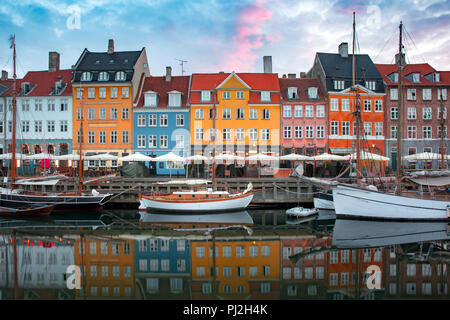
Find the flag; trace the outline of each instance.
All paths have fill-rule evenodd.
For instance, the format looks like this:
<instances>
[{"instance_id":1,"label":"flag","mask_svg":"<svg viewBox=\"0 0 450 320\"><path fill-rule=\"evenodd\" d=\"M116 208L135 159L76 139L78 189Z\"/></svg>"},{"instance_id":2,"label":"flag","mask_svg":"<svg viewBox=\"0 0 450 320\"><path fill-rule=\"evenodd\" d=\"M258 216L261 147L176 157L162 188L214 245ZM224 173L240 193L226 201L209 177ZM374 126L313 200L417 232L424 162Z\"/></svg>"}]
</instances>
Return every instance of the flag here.
<instances>
[{"instance_id":1,"label":"flag","mask_svg":"<svg viewBox=\"0 0 450 320\"><path fill-rule=\"evenodd\" d=\"M15 45L15 35L11 35L9 39L9 40L11 43L10 48L13 48Z\"/></svg>"}]
</instances>

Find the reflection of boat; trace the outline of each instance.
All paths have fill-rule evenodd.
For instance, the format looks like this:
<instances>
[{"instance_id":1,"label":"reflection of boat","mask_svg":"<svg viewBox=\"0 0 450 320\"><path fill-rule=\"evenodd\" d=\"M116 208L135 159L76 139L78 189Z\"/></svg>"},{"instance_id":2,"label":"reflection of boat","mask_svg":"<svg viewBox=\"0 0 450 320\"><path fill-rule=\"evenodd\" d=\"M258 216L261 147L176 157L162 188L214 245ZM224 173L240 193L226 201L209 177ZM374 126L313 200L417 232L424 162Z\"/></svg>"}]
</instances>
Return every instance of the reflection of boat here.
<instances>
[{"instance_id":1,"label":"reflection of boat","mask_svg":"<svg viewBox=\"0 0 450 320\"><path fill-rule=\"evenodd\" d=\"M0 215L13 217L20 216L47 216L51 213L54 208L54 205L35 204L31 203L22 205L13 205L9 204L6 206L4 206L3 201L0 200Z\"/></svg>"},{"instance_id":2,"label":"reflection of boat","mask_svg":"<svg viewBox=\"0 0 450 320\"><path fill-rule=\"evenodd\" d=\"M375 247L411 243L450 239L449 226L446 222L406 222L351 220L345 219L337 219L334 228L332 244L337 247L344 248L354 248Z\"/></svg>"},{"instance_id":3,"label":"reflection of boat","mask_svg":"<svg viewBox=\"0 0 450 320\"><path fill-rule=\"evenodd\" d=\"M319 192L314 195L314 206L316 209L325 210L334 210L333 196L332 193Z\"/></svg>"},{"instance_id":4,"label":"reflection of boat","mask_svg":"<svg viewBox=\"0 0 450 320\"><path fill-rule=\"evenodd\" d=\"M254 224L253 220L247 211L237 211L233 212L208 214L170 214L159 212L141 212L140 224L146 225L148 224L158 226L164 226L175 229L186 229L218 227L238 225L251 226Z\"/></svg>"},{"instance_id":5,"label":"reflection of boat","mask_svg":"<svg viewBox=\"0 0 450 320\"><path fill-rule=\"evenodd\" d=\"M286 215L289 217L296 218L300 218L309 217L318 214L318 209L314 208L309 209L309 208L298 207L294 207L287 210L286 211Z\"/></svg>"}]
</instances>

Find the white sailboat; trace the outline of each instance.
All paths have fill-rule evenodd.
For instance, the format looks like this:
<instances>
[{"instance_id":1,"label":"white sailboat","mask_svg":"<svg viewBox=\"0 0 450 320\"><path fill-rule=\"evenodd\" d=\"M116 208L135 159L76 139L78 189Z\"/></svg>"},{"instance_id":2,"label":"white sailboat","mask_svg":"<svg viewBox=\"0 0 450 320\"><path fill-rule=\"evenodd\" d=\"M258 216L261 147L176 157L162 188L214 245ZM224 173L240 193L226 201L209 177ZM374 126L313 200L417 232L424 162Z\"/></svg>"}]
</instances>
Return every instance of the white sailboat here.
<instances>
[{"instance_id":1,"label":"white sailboat","mask_svg":"<svg viewBox=\"0 0 450 320\"><path fill-rule=\"evenodd\" d=\"M402 157L401 152L401 130L398 130L397 135L398 158L397 159L397 185L396 194L389 194L376 191L365 188L346 185L339 185L332 190L336 217L384 220L417 220L421 221L436 220L446 220L450 219L450 203L448 196L444 196L445 199L425 199L406 195L401 192L402 177L401 166ZM403 65L402 40L402 23L400 23L399 48L398 70L399 76L399 110L398 123L401 124L402 114L402 69ZM450 178L445 182L441 184L447 188L450 183Z\"/></svg>"}]
</instances>

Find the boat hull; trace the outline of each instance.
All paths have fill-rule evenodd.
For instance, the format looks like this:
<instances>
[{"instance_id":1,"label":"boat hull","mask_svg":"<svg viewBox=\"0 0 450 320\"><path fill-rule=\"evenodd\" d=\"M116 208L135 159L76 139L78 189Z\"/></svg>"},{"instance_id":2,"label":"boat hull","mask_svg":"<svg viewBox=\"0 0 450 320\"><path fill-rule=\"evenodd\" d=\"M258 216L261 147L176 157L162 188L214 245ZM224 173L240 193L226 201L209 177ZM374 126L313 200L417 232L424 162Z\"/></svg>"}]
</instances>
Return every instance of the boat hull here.
<instances>
[{"instance_id":1,"label":"boat hull","mask_svg":"<svg viewBox=\"0 0 450 320\"><path fill-rule=\"evenodd\" d=\"M27 216L49 216L55 207L52 205L31 205L27 207L16 207L18 208L10 207L5 207L3 202L0 207L0 215L3 216L15 217L18 216L22 217Z\"/></svg>"},{"instance_id":2,"label":"boat hull","mask_svg":"<svg viewBox=\"0 0 450 320\"><path fill-rule=\"evenodd\" d=\"M174 200L167 200L156 197L142 195L140 201L140 209L145 210L149 209L166 212L179 212L188 213L197 212L201 213L205 212L207 213L218 212L233 211L245 209L249 205L253 198L253 193L247 194L236 196L231 196L220 199L209 199L207 200L203 199L188 201L190 200L182 200L178 201Z\"/></svg>"},{"instance_id":3,"label":"boat hull","mask_svg":"<svg viewBox=\"0 0 450 320\"><path fill-rule=\"evenodd\" d=\"M317 209L324 210L334 210L334 205L333 198L332 194L320 193L313 198L314 203L314 207Z\"/></svg>"},{"instance_id":4,"label":"boat hull","mask_svg":"<svg viewBox=\"0 0 450 320\"><path fill-rule=\"evenodd\" d=\"M334 206L337 218L343 218L383 220L406 220L417 221L440 220L449 220L450 217L447 209L450 205L450 201L444 201L420 199L394 195L348 186L337 186L333 191Z\"/></svg>"}]
</instances>

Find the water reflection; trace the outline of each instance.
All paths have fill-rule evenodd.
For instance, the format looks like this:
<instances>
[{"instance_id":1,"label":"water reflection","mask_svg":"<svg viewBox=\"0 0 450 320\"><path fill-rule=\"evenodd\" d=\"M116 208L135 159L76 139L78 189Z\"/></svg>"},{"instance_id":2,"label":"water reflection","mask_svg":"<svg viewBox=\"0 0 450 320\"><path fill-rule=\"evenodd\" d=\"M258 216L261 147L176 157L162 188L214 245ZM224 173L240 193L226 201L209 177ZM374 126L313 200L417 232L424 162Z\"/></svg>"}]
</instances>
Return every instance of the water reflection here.
<instances>
[{"instance_id":1,"label":"water reflection","mask_svg":"<svg viewBox=\"0 0 450 320\"><path fill-rule=\"evenodd\" d=\"M329 219L320 214L316 219L290 224L281 210L254 211L250 210L225 214L177 215L152 212L138 213L134 211L105 211L96 215L69 215L53 216L51 220L22 219L0 219L0 298L5 299L269 299L367 299L448 298L449 231L447 223L376 222ZM65 273L70 265L79 266L81 271L80 289L69 289L67 280L72 283L71 273ZM377 277L371 278L371 269L378 271Z\"/></svg>"}]
</instances>

